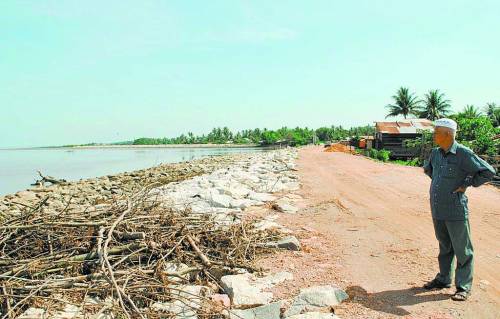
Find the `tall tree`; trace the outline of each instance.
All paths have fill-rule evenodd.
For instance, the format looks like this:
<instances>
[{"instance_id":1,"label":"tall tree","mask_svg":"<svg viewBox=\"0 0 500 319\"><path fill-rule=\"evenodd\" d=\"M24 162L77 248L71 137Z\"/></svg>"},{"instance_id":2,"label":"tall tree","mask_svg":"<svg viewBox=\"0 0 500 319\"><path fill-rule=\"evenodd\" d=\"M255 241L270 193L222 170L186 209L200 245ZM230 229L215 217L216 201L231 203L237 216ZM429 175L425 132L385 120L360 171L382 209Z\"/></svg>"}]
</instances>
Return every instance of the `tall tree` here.
<instances>
[{"instance_id":1,"label":"tall tree","mask_svg":"<svg viewBox=\"0 0 500 319\"><path fill-rule=\"evenodd\" d=\"M440 93L438 89L434 90L431 90L426 94L423 102L424 104L419 113L419 117L428 119L433 121L440 118L447 116L450 112L450 100L445 99L444 93Z\"/></svg>"},{"instance_id":2,"label":"tall tree","mask_svg":"<svg viewBox=\"0 0 500 319\"><path fill-rule=\"evenodd\" d=\"M459 115L463 116L462 117L471 119L479 117L481 114L480 110L473 105L466 105L463 110Z\"/></svg>"},{"instance_id":3,"label":"tall tree","mask_svg":"<svg viewBox=\"0 0 500 319\"><path fill-rule=\"evenodd\" d=\"M499 127L500 125L500 107L498 106L494 103L487 103L485 107L485 112L488 117L492 123L493 126L495 127Z\"/></svg>"},{"instance_id":4,"label":"tall tree","mask_svg":"<svg viewBox=\"0 0 500 319\"><path fill-rule=\"evenodd\" d=\"M388 108L389 112L386 117L396 116L403 115L406 120L408 115L412 114L413 115L418 115L418 108L421 101L416 97L414 93L409 93L409 89L405 87L401 87L392 97L394 101L394 104L390 104L385 107Z\"/></svg>"}]
</instances>

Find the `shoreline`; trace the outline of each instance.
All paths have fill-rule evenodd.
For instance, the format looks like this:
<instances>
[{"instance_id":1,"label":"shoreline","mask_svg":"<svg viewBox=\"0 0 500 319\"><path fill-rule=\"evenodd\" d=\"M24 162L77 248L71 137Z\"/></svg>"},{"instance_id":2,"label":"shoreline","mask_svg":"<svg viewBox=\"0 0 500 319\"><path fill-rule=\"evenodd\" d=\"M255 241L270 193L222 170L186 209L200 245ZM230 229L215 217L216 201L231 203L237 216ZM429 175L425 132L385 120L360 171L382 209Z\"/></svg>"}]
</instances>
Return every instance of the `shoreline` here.
<instances>
[{"instance_id":1,"label":"shoreline","mask_svg":"<svg viewBox=\"0 0 500 319\"><path fill-rule=\"evenodd\" d=\"M115 306L105 310L107 315L129 310L126 306L119 307L118 297L112 293L112 282L104 279L106 275L98 265L103 264L120 282L125 278L124 294L135 294L135 299L144 297L148 303L139 303L134 312L141 314L173 315L187 312L194 319L201 313L246 317L256 311L272 306L272 318L277 318L286 300L280 300L271 303L273 294L264 290L285 281L293 279L293 275L285 270L263 273L257 268L258 258L281 249L297 252L302 249L300 243L287 229L272 221L274 217L260 218L259 212L294 214L298 210L293 204L301 197L292 193L300 189L296 167L297 149L288 148L274 151L224 155L174 164L166 164L156 168L113 176L106 176L86 181L85 187L54 186L51 193L41 192L35 202L22 204L17 212L0 210L0 224L7 235L3 247L9 257L0 266L1 272L13 276L3 282L3 289L22 289L21 293L13 296L13 304L23 306L13 314L31 318L34 313L46 316L82 317L110 304ZM55 289L45 291L50 299L57 297L58 303L34 300L31 295L41 288L26 281L35 263L38 276ZM191 304L193 298L203 298L217 302L217 298L224 297L221 307L213 308L213 304ZM93 200L91 189L112 195L106 200ZM163 289L154 294L133 286L146 284ZM92 294L76 294L82 287L91 288ZM215 274L211 276L203 276L204 267ZM121 186L129 187L118 194L112 194ZM11 200L13 205L19 205L20 195ZM289 315L298 311L295 305L289 309ZM65 290L57 290L62 282ZM166 174L171 174L164 180L159 180ZM122 185L112 185L118 180ZM102 250L103 262L99 256Z\"/></svg>"},{"instance_id":2,"label":"shoreline","mask_svg":"<svg viewBox=\"0 0 500 319\"><path fill-rule=\"evenodd\" d=\"M36 172L38 170L45 174L73 182L83 179L94 178L106 175L120 174L124 172L151 168L162 163L172 163L220 155L227 155L235 153L266 152L274 148L260 147L228 147L222 148L210 147L206 148L181 146L180 148L162 147L123 147L116 147L49 148L37 149L11 150L0 151L0 161L4 164L5 174L1 174L4 183L0 185L0 196L11 194L30 188L30 184L34 182L37 177ZM66 169L71 166L75 169Z\"/></svg>"},{"instance_id":3,"label":"shoreline","mask_svg":"<svg viewBox=\"0 0 500 319\"><path fill-rule=\"evenodd\" d=\"M162 144L160 145L106 145L84 146L76 146L64 147L62 148L83 149L89 149L112 148L264 148L258 144Z\"/></svg>"},{"instance_id":4,"label":"shoreline","mask_svg":"<svg viewBox=\"0 0 500 319\"><path fill-rule=\"evenodd\" d=\"M27 208L36 206L43 202L44 207L55 210L62 209L67 206L71 208L100 204L134 192L148 185L155 184L159 186L184 180L202 174L210 173L218 169L228 166L245 157L252 156L251 153L235 153L209 156L187 161L171 163L166 163L143 169L122 172L115 174L105 175L52 185L44 186L33 186L11 193L0 195L0 220L5 217L18 214Z\"/></svg>"},{"instance_id":5,"label":"shoreline","mask_svg":"<svg viewBox=\"0 0 500 319\"><path fill-rule=\"evenodd\" d=\"M86 149L131 149L138 148L142 149L149 148L167 149L174 148L277 148L274 146L262 146L259 144L172 144L150 145L134 145L129 144L125 145L99 145L77 146L53 146L31 147L7 148L0 148L0 151L25 150L40 150L63 149L69 150Z\"/></svg>"},{"instance_id":6,"label":"shoreline","mask_svg":"<svg viewBox=\"0 0 500 319\"><path fill-rule=\"evenodd\" d=\"M44 186L29 186L12 193L0 194L0 220L5 217L18 214L27 208L35 207L41 203L49 209L57 210L66 207L73 208L96 205L130 194L148 185L162 186L174 182L182 181L199 175L212 173L216 170L227 167L239 161L255 156L256 152L235 153L210 155L195 159L180 162L164 163L147 168L104 175L88 178L83 178L75 181L69 180L61 184L55 184Z\"/></svg>"}]
</instances>

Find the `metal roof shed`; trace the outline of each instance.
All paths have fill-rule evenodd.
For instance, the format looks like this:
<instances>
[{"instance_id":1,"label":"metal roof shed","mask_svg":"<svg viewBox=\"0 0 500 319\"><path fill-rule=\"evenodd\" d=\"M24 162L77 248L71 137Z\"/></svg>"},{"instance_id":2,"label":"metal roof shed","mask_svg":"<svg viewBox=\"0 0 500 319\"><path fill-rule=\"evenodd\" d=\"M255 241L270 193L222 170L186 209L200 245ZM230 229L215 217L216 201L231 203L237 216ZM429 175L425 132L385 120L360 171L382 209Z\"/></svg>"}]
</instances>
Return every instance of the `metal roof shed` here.
<instances>
[{"instance_id":1,"label":"metal roof shed","mask_svg":"<svg viewBox=\"0 0 500 319\"><path fill-rule=\"evenodd\" d=\"M391 156L397 158L403 158L414 157L418 155L418 149L407 147L405 142L408 140L413 140L421 136L421 130L432 132L434 128L432 121L425 119L407 119L393 122L375 122L376 133L375 134L375 147L378 149L385 149L391 151Z\"/></svg>"}]
</instances>

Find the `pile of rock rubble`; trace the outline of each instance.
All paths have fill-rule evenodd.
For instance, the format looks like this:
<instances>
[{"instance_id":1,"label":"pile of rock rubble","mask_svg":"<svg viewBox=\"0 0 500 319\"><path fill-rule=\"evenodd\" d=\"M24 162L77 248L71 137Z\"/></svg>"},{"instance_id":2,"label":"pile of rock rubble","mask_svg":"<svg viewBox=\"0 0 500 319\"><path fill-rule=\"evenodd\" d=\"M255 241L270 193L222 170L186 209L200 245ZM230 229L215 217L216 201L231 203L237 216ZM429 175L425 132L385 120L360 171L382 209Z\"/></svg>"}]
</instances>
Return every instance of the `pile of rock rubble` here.
<instances>
[{"instance_id":1,"label":"pile of rock rubble","mask_svg":"<svg viewBox=\"0 0 500 319\"><path fill-rule=\"evenodd\" d=\"M149 192L165 206L180 211L188 211L192 214L211 214L219 225L226 226L239 223L244 219L246 210L251 207L264 205L282 213L295 214L299 209L294 203L302 197L292 192L299 190L300 186L295 165L297 154L296 149L285 149L236 157L234 161L223 167L216 168L210 172L154 188ZM285 280L293 280L293 275L287 272L259 275L241 269L239 273L221 276L220 287L211 287L196 285L176 284L176 290L180 297L188 295L192 297L189 304L177 301L157 302L150 307L154 310L165 313L165 318L178 318L189 319L204 318L202 308L207 300L220 307L220 313L213 318L275 319L286 318L294 319L337 318L334 314L328 312L331 307L336 306L348 297L340 288L333 286L319 286L302 289L298 295L289 300L275 300L269 289ZM270 247L297 250L301 249L299 240L285 228L277 223L272 215L255 224L256 229L263 230L270 228L280 229L284 233L282 240L266 243ZM84 318L81 308L69 305L66 308L50 314L51 318ZM18 318L47 318L49 314L42 308L32 307ZM94 318L113 318L113 313L103 312ZM106 303L102 300L88 300L88 302Z\"/></svg>"}]
</instances>

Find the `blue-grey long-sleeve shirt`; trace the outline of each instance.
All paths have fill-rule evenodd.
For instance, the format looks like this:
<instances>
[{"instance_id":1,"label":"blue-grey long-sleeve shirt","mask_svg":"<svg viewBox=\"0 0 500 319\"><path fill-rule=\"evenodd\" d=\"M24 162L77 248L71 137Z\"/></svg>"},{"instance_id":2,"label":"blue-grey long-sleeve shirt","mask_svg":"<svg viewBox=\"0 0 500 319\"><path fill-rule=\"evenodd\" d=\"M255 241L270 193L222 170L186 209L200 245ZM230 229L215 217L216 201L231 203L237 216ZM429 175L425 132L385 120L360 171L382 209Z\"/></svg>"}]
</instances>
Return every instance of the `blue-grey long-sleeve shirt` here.
<instances>
[{"instance_id":1,"label":"blue-grey long-sleeve shirt","mask_svg":"<svg viewBox=\"0 0 500 319\"><path fill-rule=\"evenodd\" d=\"M496 172L494 168L478 156L471 150L463 145L455 141L447 152L438 147L432 150L428 161L424 166L424 171L432 180L430 188L430 202L432 215L434 219L443 220L464 220L468 218L468 199L464 192L453 192L461 186L466 187L472 186L477 187L492 179Z\"/></svg>"}]
</instances>

